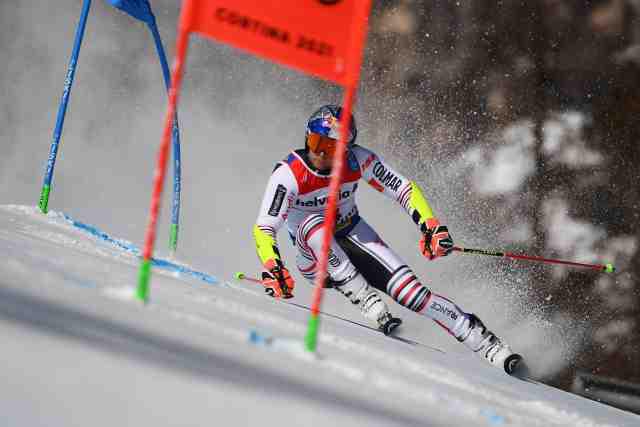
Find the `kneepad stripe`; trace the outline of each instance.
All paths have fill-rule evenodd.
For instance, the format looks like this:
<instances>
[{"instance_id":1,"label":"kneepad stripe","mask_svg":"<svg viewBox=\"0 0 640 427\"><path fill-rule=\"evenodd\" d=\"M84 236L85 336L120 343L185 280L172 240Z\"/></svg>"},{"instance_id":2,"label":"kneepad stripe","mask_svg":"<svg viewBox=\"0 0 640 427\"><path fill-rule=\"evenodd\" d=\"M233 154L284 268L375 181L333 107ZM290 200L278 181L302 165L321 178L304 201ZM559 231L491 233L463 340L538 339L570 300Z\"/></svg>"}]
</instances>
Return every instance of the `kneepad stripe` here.
<instances>
[{"instance_id":1,"label":"kneepad stripe","mask_svg":"<svg viewBox=\"0 0 640 427\"><path fill-rule=\"evenodd\" d=\"M432 294L427 288L425 288L426 292L426 294L424 298L420 304L416 307L414 311L423 314L426 308L427 307Z\"/></svg>"},{"instance_id":2,"label":"kneepad stripe","mask_svg":"<svg viewBox=\"0 0 640 427\"><path fill-rule=\"evenodd\" d=\"M299 226L297 236L297 240L305 243L307 242L311 232L318 226L322 226L324 221L322 216L318 215L314 215L309 217Z\"/></svg>"},{"instance_id":3,"label":"kneepad stripe","mask_svg":"<svg viewBox=\"0 0 640 427\"><path fill-rule=\"evenodd\" d=\"M313 253L311 253L303 247L302 246L298 246L300 256L305 259L309 261L314 262L316 261L316 259L313 255Z\"/></svg>"},{"instance_id":4,"label":"kneepad stripe","mask_svg":"<svg viewBox=\"0 0 640 427\"><path fill-rule=\"evenodd\" d=\"M308 242L309 239L311 239L312 235L316 233L318 231L322 229L323 225L323 223L320 223L315 225L305 234L304 239L305 242Z\"/></svg>"},{"instance_id":5,"label":"kneepad stripe","mask_svg":"<svg viewBox=\"0 0 640 427\"><path fill-rule=\"evenodd\" d=\"M401 305L408 306L408 302L413 299L413 298L422 287L422 285L418 282L417 282L412 285L407 290L399 301Z\"/></svg>"},{"instance_id":6,"label":"kneepad stripe","mask_svg":"<svg viewBox=\"0 0 640 427\"><path fill-rule=\"evenodd\" d=\"M391 277L387 284L387 294L392 295L393 290L396 286L399 281L406 277L407 274L411 275L412 273L407 265L402 265L392 273Z\"/></svg>"},{"instance_id":7,"label":"kneepad stripe","mask_svg":"<svg viewBox=\"0 0 640 427\"><path fill-rule=\"evenodd\" d=\"M407 289L408 291L410 288L408 285L412 282L416 281L416 278L413 274L408 277L399 284L399 285L392 287L391 292L392 290L392 297L398 301L400 301L403 294L403 290Z\"/></svg>"},{"instance_id":8,"label":"kneepad stripe","mask_svg":"<svg viewBox=\"0 0 640 427\"><path fill-rule=\"evenodd\" d=\"M420 288L413 298L410 299L405 306L410 309L414 311L419 312L423 307L424 303L427 299L430 293L428 289L422 285L420 285Z\"/></svg>"},{"instance_id":9,"label":"kneepad stripe","mask_svg":"<svg viewBox=\"0 0 640 427\"><path fill-rule=\"evenodd\" d=\"M316 263L315 262L312 264L307 268L298 267L300 272L304 275L306 273L312 272L314 271L316 267Z\"/></svg>"}]
</instances>

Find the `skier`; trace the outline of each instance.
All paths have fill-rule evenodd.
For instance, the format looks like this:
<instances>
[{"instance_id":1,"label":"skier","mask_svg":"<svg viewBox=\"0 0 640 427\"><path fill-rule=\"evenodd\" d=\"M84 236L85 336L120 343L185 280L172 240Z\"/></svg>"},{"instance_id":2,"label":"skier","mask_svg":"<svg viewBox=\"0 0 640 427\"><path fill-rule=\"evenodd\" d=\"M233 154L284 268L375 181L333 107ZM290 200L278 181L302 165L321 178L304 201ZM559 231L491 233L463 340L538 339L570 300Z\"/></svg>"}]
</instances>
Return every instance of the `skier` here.
<instances>
[{"instance_id":1,"label":"skier","mask_svg":"<svg viewBox=\"0 0 640 427\"><path fill-rule=\"evenodd\" d=\"M418 227L421 235L419 246L420 252L429 260L448 255L453 249L453 240L446 227L438 221L418 185L393 170L373 152L355 143L357 134L356 125L352 117L348 138L348 149L338 196L335 232L330 245L327 270L328 274L326 286L335 289L360 308L365 318L375 323L388 336L402 321L393 316L377 291L385 292L400 304L411 310L431 318L467 347L493 364L511 372L520 359L519 355L513 353L507 344L487 329L476 315L462 311L454 302L432 292L422 284L413 272L360 215L355 200L359 180L363 179L370 185L402 206ZM341 106L325 105L315 112L308 120L305 137L305 148L293 151L282 161L276 164L268 183L253 232L258 255L265 269L262 275L266 293L277 298L292 298L295 285L294 279L281 258L275 236L285 221L290 236L297 251L296 261L299 272L313 284L315 278L317 261L322 246L324 213L327 203L331 169L340 129Z\"/></svg>"}]
</instances>

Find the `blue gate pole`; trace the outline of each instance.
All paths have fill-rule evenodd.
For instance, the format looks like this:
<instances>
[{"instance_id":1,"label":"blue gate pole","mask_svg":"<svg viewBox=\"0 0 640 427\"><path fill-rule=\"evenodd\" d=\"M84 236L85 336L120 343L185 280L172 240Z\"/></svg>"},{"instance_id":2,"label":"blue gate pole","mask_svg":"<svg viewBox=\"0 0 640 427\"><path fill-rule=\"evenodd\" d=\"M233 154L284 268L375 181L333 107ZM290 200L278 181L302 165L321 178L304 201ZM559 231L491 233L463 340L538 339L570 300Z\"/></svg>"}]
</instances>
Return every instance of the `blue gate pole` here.
<instances>
[{"instance_id":1,"label":"blue gate pole","mask_svg":"<svg viewBox=\"0 0 640 427\"><path fill-rule=\"evenodd\" d=\"M84 0L80 19L76 31L74 44L70 61L68 67L54 131L45 173L43 185L39 202L39 207L42 212L46 214L48 210L48 204L57 153L63 128L66 111L77 66L78 59L88 16L91 4L91 0Z\"/></svg>"},{"instance_id":2,"label":"blue gate pole","mask_svg":"<svg viewBox=\"0 0 640 427\"><path fill-rule=\"evenodd\" d=\"M172 215L170 234L169 247L171 254L175 253L177 246L179 225L180 207L181 175L180 138L179 132L178 117L176 111L173 123L172 133L172 137L174 164L174 177ZM163 73L166 89L169 90L171 85L169 68L160 36L153 13L149 10L150 14L150 18L147 23L153 36Z\"/></svg>"}]
</instances>

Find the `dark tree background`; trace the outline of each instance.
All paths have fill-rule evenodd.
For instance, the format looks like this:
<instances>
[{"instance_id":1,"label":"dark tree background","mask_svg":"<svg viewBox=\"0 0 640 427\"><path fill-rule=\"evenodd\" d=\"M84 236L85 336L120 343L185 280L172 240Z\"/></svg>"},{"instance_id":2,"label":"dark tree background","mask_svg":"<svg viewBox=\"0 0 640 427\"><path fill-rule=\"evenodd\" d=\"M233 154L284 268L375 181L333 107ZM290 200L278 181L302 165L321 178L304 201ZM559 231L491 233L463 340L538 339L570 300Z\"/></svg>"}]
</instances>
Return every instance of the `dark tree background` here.
<instances>
[{"instance_id":1,"label":"dark tree background","mask_svg":"<svg viewBox=\"0 0 640 427\"><path fill-rule=\"evenodd\" d=\"M531 238L509 249L556 257L579 256L582 243L601 256L592 262L614 261L619 271L614 275L570 269L555 275L550 269L528 264L529 280L536 282L529 297L550 317L558 312L589 323L585 347L570 367L551 381L557 386L569 388L577 370L640 382L640 286L640 252L637 245L640 199L638 182L640 177L640 0L565 1L559 0L520 1L516 0L471 2L401 0L376 2L371 22L366 68L385 97L414 97L422 111L406 113L425 118L414 122L417 128L430 121L445 121L455 135L448 140L452 154L480 145L487 152L496 151L505 143L499 132L517 123L529 125L534 143L528 148L534 168L518 191L501 194L475 194L478 203L489 200L492 207L481 220L503 229L525 223ZM553 213L559 209L572 220L592 226L592 241L575 242L570 249L562 250L565 228L553 225ZM555 144L545 143L547 133L559 127L564 130ZM569 125L566 113L582 118L579 125Z\"/></svg>"}]
</instances>

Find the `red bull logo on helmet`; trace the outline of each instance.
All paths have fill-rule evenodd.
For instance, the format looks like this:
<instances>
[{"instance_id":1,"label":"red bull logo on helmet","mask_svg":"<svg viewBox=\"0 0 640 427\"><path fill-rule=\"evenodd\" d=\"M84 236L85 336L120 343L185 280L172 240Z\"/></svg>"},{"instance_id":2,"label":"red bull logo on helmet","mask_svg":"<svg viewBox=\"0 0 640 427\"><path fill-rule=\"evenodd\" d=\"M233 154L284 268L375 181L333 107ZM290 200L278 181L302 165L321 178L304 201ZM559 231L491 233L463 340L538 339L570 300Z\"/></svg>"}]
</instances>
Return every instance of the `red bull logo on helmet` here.
<instances>
[{"instance_id":1,"label":"red bull logo on helmet","mask_svg":"<svg viewBox=\"0 0 640 427\"><path fill-rule=\"evenodd\" d=\"M315 112L311 116L307 123L307 133L312 132L317 133L335 139L339 139L341 128L341 122L338 116L340 115L341 109L338 105L325 105ZM354 120L352 115L351 124L346 135L348 143L353 143L357 133Z\"/></svg>"},{"instance_id":2,"label":"red bull logo on helmet","mask_svg":"<svg viewBox=\"0 0 640 427\"><path fill-rule=\"evenodd\" d=\"M338 119L329 111L324 111L322 114L322 126L329 129L327 136L334 139L339 139L340 131L340 124Z\"/></svg>"}]
</instances>

